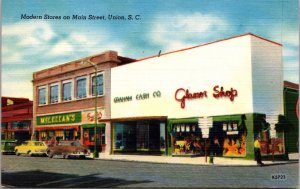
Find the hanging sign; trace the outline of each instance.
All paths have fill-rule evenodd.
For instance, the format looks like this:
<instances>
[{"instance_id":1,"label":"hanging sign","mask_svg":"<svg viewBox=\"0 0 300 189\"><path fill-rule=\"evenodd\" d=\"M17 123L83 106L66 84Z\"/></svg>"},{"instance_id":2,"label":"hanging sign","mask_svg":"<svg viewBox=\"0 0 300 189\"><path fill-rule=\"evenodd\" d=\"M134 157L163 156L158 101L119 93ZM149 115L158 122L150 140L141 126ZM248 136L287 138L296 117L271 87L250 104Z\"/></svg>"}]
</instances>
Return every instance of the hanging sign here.
<instances>
[{"instance_id":1,"label":"hanging sign","mask_svg":"<svg viewBox=\"0 0 300 189\"><path fill-rule=\"evenodd\" d=\"M95 111L91 110L87 111L82 111L82 123L94 123L95 121ZM100 120L103 119L105 111L104 113L104 109L98 109L97 112L97 122L98 122L102 121Z\"/></svg>"}]
</instances>

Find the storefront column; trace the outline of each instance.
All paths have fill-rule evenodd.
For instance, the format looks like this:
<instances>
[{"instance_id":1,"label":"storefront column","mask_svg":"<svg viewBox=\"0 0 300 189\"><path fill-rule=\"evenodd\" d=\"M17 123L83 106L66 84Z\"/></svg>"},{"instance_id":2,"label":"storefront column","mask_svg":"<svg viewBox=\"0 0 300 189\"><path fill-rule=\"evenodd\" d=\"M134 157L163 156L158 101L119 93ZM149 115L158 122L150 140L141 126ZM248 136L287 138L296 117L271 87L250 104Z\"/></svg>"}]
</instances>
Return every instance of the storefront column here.
<instances>
[{"instance_id":1,"label":"storefront column","mask_svg":"<svg viewBox=\"0 0 300 189\"><path fill-rule=\"evenodd\" d=\"M111 134L112 128L111 129L112 125L110 122L106 122L105 135L105 150L101 152L103 153L108 154L112 153L111 152L111 146L112 142L111 140L112 132Z\"/></svg>"},{"instance_id":2,"label":"storefront column","mask_svg":"<svg viewBox=\"0 0 300 189\"><path fill-rule=\"evenodd\" d=\"M253 130L256 117L256 115L254 114L245 114L246 118L245 122L247 130L246 148L246 158L249 159L253 159L255 158L254 153L254 130Z\"/></svg>"}]
</instances>

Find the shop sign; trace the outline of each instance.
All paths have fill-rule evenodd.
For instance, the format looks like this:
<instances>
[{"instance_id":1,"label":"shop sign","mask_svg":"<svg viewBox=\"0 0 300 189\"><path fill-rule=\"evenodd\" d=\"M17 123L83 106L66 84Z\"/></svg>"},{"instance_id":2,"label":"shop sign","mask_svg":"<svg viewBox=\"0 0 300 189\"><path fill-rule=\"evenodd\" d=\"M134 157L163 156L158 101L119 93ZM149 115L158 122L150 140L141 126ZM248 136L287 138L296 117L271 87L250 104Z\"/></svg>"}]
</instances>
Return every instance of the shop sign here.
<instances>
[{"instance_id":1,"label":"shop sign","mask_svg":"<svg viewBox=\"0 0 300 189\"><path fill-rule=\"evenodd\" d=\"M46 125L63 124L77 123L81 122L81 112L71 112L73 113L68 113L58 114L43 116L37 116L37 125Z\"/></svg>"},{"instance_id":2,"label":"shop sign","mask_svg":"<svg viewBox=\"0 0 300 189\"><path fill-rule=\"evenodd\" d=\"M92 111L88 110L90 111L82 111L82 123L94 123L95 121L95 111L91 110ZM97 113L97 122L100 122L104 115L104 109L100 109L100 111L98 108Z\"/></svg>"},{"instance_id":3,"label":"shop sign","mask_svg":"<svg viewBox=\"0 0 300 189\"><path fill-rule=\"evenodd\" d=\"M180 88L175 91L175 100L179 102L180 102L181 108L185 109L186 100L199 99L209 98L208 97L208 93L206 90L202 91L195 92L191 93L189 90L189 89ZM238 95L238 91L237 90L232 88L229 90L224 90L224 87L219 87L219 85L217 85L213 87L213 92L212 96L217 99L220 98L224 97L225 98L229 98L230 101L234 101L234 98Z\"/></svg>"},{"instance_id":4,"label":"shop sign","mask_svg":"<svg viewBox=\"0 0 300 189\"><path fill-rule=\"evenodd\" d=\"M159 98L161 97L161 93L158 89L158 91L155 91L151 93L140 93L135 95L135 99L138 100L144 100L152 98L150 97L155 98ZM133 96L124 96L122 97L115 97L114 99L114 103L126 102L133 101Z\"/></svg>"}]
</instances>

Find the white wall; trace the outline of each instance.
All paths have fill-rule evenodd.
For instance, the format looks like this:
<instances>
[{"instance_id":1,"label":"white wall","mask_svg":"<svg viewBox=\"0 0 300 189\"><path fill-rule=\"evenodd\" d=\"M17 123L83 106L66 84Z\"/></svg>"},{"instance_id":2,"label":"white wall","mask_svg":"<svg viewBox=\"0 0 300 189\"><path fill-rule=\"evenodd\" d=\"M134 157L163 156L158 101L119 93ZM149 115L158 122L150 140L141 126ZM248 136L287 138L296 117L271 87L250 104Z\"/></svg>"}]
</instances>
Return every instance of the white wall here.
<instances>
[{"instance_id":1,"label":"white wall","mask_svg":"<svg viewBox=\"0 0 300 189\"><path fill-rule=\"evenodd\" d=\"M167 116L170 118L177 118L203 116L223 115L253 112L252 91L251 54L251 36L247 35L242 37L234 38L188 50L169 54L158 57L152 58L122 66L113 68L112 72L111 95L112 93L111 103L112 109L111 114L111 118L119 118L149 116ZM186 105L183 110L180 106L180 102L175 101L175 91L179 88L189 89L192 92L207 91L208 97L204 99L200 99L186 100ZM221 98L217 99L212 96L214 85L223 86L226 90L232 87L238 91L238 95L233 102L226 98ZM127 102L114 103L114 97L132 96L134 100ZM135 96L141 93L150 93L150 99L136 101ZM162 98L152 98L152 92L160 90Z\"/></svg>"},{"instance_id":2,"label":"white wall","mask_svg":"<svg viewBox=\"0 0 300 189\"><path fill-rule=\"evenodd\" d=\"M282 52L282 48L280 45L265 41L258 38L251 36L252 46L252 60L253 70L252 74L253 82L253 102L254 112L259 113L263 113L273 115L283 114L283 79Z\"/></svg>"}]
</instances>

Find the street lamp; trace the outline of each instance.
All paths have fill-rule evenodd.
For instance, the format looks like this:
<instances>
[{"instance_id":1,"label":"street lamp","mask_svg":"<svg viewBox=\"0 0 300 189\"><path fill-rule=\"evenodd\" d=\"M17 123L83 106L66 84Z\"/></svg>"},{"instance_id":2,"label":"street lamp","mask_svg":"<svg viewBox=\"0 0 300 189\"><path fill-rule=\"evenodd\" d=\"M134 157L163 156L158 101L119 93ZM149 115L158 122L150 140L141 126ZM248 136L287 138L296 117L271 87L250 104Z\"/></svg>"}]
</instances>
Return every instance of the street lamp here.
<instances>
[{"instance_id":1,"label":"street lamp","mask_svg":"<svg viewBox=\"0 0 300 189\"><path fill-rule=\"evenodd\" d=\"M94 91L95 99L94 120L94 149L93 156L94 158L98 156L96 150L96 143L97 139L96 138L97 122L97 100L98 92L97 88L98 90L97 81L97 74L98 70L97 69L97 65L94 63L88 60L82 60L80 64L83 64L81 65L88 63L94 67L95 77L93 84L95 86Z\"/></svg>"}]
</instances>

